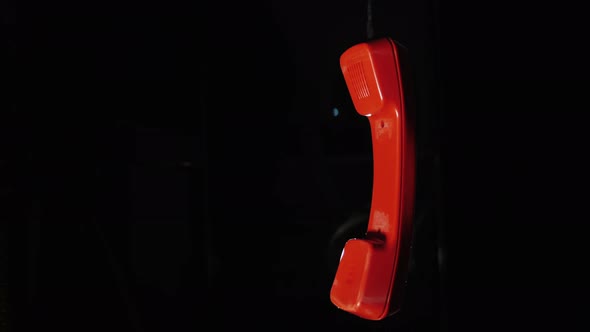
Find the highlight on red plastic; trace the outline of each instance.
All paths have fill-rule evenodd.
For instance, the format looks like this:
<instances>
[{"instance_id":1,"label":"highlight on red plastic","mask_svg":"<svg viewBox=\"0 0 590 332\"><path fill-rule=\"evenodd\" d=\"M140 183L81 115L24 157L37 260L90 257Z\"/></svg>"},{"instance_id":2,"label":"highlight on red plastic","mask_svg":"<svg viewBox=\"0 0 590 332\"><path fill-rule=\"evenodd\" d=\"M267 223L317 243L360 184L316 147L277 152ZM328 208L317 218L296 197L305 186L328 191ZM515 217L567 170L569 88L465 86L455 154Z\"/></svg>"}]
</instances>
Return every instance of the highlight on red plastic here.
<instances>
[{"instance_id":1,"label":"highlight on red plastic","mask_svg":"<svg viewBox=\"0 0 590 332\"><path fill-rule=\"evenodd\" d=\"M365 239L351 239L345 245L331 291L331 301L339 308L360 317L371 320L380 320L400 310L401 301L406 282L412 233L412 227L415 187L415 166L414 125L406 109L399 56L400 50L391 39L380 39L371 42L355 45L343 53L340 59L341 68L355 107L358 113L368 117L372 135L374 174L371 210L367 233Z\"/></svg>"}]
</instances>

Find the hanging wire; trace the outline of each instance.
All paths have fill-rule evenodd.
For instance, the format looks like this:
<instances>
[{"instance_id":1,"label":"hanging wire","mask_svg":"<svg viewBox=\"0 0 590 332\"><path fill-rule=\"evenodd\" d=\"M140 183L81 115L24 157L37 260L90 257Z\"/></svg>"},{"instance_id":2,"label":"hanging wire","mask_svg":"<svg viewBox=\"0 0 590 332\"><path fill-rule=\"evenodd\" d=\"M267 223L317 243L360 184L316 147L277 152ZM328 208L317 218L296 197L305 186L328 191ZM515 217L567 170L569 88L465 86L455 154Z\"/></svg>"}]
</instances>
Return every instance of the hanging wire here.
<instances>
[{"instance_id":1,"label":"hanging wire","mask_svg":"<svg viewBox=\"0 0 590 332\"><path fill-rule=\"evenodd\" d=\"M374 35L373 23L372 10L372 6L373 0L367 0L367 23L366 27L367 35L367 39L372 39Z\"/></svg>"}]
</instances>

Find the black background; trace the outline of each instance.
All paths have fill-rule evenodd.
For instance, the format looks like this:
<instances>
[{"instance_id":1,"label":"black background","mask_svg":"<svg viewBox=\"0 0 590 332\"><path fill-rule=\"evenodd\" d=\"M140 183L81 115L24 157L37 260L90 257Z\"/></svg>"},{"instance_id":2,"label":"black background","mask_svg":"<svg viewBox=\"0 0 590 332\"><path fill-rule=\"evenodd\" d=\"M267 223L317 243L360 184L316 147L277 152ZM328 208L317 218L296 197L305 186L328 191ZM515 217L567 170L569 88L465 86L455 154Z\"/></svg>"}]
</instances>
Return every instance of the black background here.
<instances>
[{"instance_id":1,"label":"black background","mask_svg":"<svg viewBox=\"0 0 590 332\"><path fill-rule=\"evenodd\" d=\"M585 330L587 247L583 229L587 220L585 166L586 65L584 11L563 3L529 4L435 1L374 1L373 10L375 37L390 36L409 48L417 86L421 210L427 216L416 237L419 244L407 305L401 313L382 322L367 322L335 309L329 301L329 289L340 248L329 244L335 230L352 216L367 214L370 204L372 163L368 123L353 110L337 61L345 49L366 39L367 1L304 1L132 2L62 2L3 4L6 96L2 104L2 155L3 247L3 318L9 329L33 331L48 328L77 331L173 331L274 328L280 330L327 329L429 331L522 329ZM440 245L444 263L441 271L435 258Z\"/></svg>"}]
</instances>

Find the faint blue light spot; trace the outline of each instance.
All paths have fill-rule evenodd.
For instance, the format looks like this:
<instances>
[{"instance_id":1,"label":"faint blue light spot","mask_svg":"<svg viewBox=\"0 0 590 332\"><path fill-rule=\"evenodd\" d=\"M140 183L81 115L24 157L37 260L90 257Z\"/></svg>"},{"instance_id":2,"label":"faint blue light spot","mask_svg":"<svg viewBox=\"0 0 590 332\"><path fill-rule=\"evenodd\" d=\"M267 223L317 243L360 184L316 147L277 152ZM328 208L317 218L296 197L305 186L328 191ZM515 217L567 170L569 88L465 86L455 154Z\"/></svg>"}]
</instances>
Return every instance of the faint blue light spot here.
<instances>
[{"instance_id":1,"label":"faint blue light spot","mask_svg":"<svg viewBox=\"0 0 590 332\"><path fill-rule=\"evenodd\" d=\"M339 111L335 106L332 111L332 113L334 117L338 117L339 115Z\"/></svg>"}]
</instances>

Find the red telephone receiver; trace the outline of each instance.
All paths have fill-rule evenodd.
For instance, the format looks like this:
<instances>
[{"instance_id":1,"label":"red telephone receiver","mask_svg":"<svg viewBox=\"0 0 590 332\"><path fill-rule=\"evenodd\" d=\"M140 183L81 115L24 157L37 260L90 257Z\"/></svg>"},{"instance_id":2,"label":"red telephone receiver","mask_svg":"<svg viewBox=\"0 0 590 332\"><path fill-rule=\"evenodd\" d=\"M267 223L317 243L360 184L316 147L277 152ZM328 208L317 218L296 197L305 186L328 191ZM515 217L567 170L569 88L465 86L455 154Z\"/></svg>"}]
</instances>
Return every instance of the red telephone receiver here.
<instances>
[{"instance_id":1,"label":"red telephone receiver","mask_svg":"<svg viewBox=\"0 0 590 332\"><path fill-rule=\"evenodd\" d=\"M407 102L404 96L398 46L391 39L381 39L356 45L343 53L340 59L341 68L355 107L358 113L369 118L372 136L374 172L372 202L369 223L365 239L351 239L345 245L331 290L331 301L341 309L366 319L380 320L398 311L405 286L411 242L415 189L415 163L414 126L411 114L407 113Z\"/></svg>"}]
</instances>

